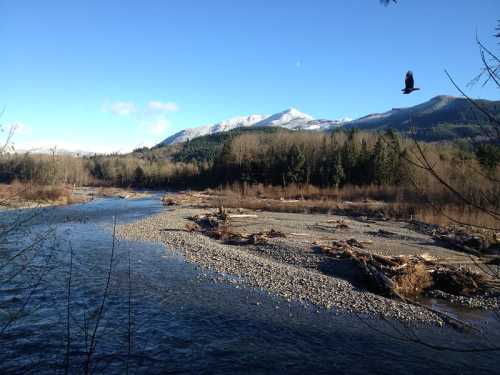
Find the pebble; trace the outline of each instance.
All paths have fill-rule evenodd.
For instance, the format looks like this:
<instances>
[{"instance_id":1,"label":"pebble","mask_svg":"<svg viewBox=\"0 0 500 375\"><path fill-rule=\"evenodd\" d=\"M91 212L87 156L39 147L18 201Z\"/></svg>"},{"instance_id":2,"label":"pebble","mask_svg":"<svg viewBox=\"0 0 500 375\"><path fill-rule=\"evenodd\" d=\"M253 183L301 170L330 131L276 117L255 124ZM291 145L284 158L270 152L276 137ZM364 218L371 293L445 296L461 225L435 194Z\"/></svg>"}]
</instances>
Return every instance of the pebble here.
<instances>
[{"instance_id":1,"label":"pebble","mask_svg":"<svg viewBox=\"0 0 500 375\"><path fill-rule=\"evenodd\" d=\"M365 291L356 289L348 281L318 272L315 256L300 255L304 248L292 248L284 241L278 241L267 247L255 247L252 252L246 247L225 245L200 234L181 231L187 222L185 218L199 212L199 210L181 208L174 211L164 212L133 223L122 225L117 228L118 236L127 240L149 241L165 245L167 248L182 252L187 261L200 266L205 270L210 270L223 275L237 276L231 279L227 277L222 278L226 283L249 287L256 287L289 300L301 301L340 312L363 314L368 314L406 321L437 323L442 322L438 316L429 311L396 301ZM203 273L204 277L217 278L216 276ZM268 256L273 252L273 257ZM255 304L260 305L260 301Z\"/></svg>"}]
</instances>

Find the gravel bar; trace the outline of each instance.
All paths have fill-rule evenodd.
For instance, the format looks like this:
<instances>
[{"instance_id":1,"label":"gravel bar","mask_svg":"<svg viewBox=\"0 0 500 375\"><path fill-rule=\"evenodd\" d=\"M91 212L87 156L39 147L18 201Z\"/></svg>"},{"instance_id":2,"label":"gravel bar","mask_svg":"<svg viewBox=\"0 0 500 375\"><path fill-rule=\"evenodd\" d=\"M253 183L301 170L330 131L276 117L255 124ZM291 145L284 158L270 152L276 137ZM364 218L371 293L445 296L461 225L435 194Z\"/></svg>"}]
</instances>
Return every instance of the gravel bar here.
<instances>
[{"instance_id":1,"label":"gravel bar","mask_svg":"<svg viewBox=\"0 0 500 375\"><path fill-rule=\"evenodd\" d=\"M169 249L182 252L186 260L218 274L238 277L224 278L229 283L239 283L246 286L258 288L282 297L290 301L295 300L346 313L370 314L410 322L424 322L443 323L439 317L426 309L388 299L369 292L357 289L347 281L330 275L326 275L312 268L303 267L298 264L285 263L264 255L260 256L254 251L248 251L245 247L222 244L201 234L186 232L184 228L188 217L203 212L202 210L182 208L171 211L167 211L130 224L122 225L117 228L118 236L123 239L141 241L149 241L165 245Z\"/></svg>"}]
</instances>

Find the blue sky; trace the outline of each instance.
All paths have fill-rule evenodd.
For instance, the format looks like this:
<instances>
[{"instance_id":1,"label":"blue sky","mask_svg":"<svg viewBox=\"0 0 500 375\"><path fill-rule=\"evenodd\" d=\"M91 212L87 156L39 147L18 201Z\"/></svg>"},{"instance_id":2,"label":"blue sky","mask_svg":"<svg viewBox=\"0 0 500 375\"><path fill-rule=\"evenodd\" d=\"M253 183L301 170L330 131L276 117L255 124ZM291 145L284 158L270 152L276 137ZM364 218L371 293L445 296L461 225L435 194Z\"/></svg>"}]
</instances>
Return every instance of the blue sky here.
<instances>
[{"instance_id":1,"label":"blue sky","mask_svg":"<svg viewBox=\"0 0 500 375\"><path fill-rule=\"evenodd\" d=\"M5 126L16 123L20 127L14 141L21 148L57 144L61 147L98 151L126 151L141 145L152 145L181 129L254 113L272 114L293 106L317 118L359 117L370 113L419 103L441 94L458 94L442 72L446 67L463 86L479 71L480 59L475 42L475 31L495 51L499 48L492 35L500 14L500 0L399 0L397 5L384 7L376 0L316 1L274 0L232 1L226 0L138 1L112 0L50 1L0 0L1 70L0 106L6 108L0 122ZM423 90L407 96L400 93L407 69L414 70L416 82ZM468 91L474 97L498 99L498 88L477 86Z\"/></svg>"}]
</instances>

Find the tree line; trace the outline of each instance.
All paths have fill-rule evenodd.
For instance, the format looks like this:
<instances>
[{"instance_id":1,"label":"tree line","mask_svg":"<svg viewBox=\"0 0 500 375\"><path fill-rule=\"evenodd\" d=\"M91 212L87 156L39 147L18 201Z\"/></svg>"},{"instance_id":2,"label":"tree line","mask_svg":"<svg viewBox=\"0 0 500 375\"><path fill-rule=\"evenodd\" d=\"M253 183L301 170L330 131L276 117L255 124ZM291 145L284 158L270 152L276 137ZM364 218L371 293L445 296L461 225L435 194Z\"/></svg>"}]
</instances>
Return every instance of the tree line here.
<instances>
[{"instance_id":1,"label":"tree line","mask_svg":"<svg viewBox=\"0 0 500 375\"><path fill-rule=\"evenodd\" d=\"M414 142L390 130L380 134L352 130L329 133L301 132L244 133L226 137L210 158L177 161L176 154L160 150L164 157L154 150L141 150L125 155L98 155L86 157L59 156L55 155L7 154L0 159L0 182L8 183L15 180L32 182L38 184L62 184L166 189L172 188L196 189L229 185L236 183L248 185L259 184L286 187L292 185L309 185L325 188L341 188L347 185L362 186L398 186L447 202L454 197L421 169ZM500 196L500 187L487 177L499 172L498 146L482 145L475 149L450 143L425 143L425 153L441 177L454 186L458 186L461 194L476 202L496 203L487 197ZM182 152L182 146L176 145L175 152Z\"/></svg>"}]
</instances>

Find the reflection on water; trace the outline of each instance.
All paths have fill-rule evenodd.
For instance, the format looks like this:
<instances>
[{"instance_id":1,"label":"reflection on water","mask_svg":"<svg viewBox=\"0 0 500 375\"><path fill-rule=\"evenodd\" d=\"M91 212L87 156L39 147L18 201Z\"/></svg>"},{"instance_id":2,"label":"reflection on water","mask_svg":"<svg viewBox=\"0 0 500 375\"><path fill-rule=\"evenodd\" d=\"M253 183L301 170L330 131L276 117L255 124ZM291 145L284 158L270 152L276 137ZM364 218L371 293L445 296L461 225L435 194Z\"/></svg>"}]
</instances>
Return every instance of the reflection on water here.
<instances>
[{"instance_id":1,"label":"reflection on water","mask_svg":"<svg viewBox=\"0 0 500 375\"><path fill-rule=\"evenodd\" d=\"M493 373L497 370L495 356L490 353L467 354L450 352L437 352L415 344L395 340L368 328L357 318L285 301L257 290L219 284L203 277L203 271L185 262L179 254L151 244L122 241L116 245L112 275L102 317L95 335L95 353L91 361L93 373L134 373L153 374L157 373L230 374L240 373L263 374L290 373L438 373ZM45 373L64 372L67 347L67 317L69 312L69 373L84 373L87 355L106 284L112 246L111 232L114 214L122 224L162 210L158 200L153 198L135 201L104 199L81 205L55 208L34 220L31 233L18 236L15 246L30 242L28 238L47 232L51 227L56 235L44 244L44 250L52 254L52 259L40 264L38 270L45 266L43 281L34 288L26 314L15 321L1 336L0 368L2 373ZM27 291L22 285L33 285L31 276L40 274L32 270L0 286L0 310L22 305ZM467 346L470 340L480 340L443 328L420 328L417 334L435 344ZM69 310L67 304L70 248L74 249ZM373 319L371 323L384 332L389 330L385 323ZM9 214L4 213L1 220L6 220ZM499 332L489 332L497 337Z\"/></svg>"}]
</instances>

